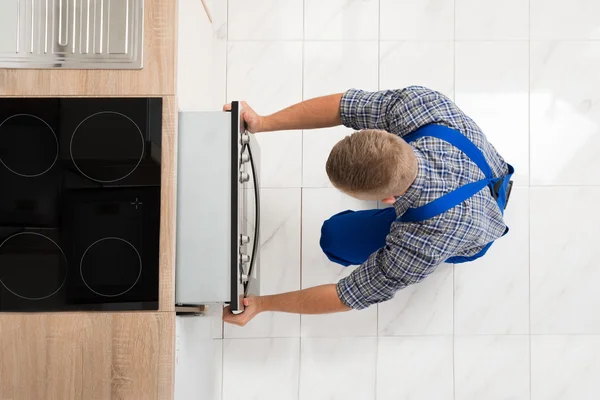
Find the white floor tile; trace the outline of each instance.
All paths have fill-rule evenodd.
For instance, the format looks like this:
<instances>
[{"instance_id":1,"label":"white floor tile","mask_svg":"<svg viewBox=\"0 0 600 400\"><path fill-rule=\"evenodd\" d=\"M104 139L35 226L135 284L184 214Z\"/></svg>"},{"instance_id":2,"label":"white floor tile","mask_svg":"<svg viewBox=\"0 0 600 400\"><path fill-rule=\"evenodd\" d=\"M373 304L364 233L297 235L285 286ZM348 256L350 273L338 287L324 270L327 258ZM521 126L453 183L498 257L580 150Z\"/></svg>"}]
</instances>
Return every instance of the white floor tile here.
<instances>
[{"instance_id":1,"label":"white floor tile","mask_svg":"<svg viewBox=\"0 0 600 400\"><path fill-rule=\"evenodd\" d=\"M600 2L593 0L575 0L567 2L560 0L530 0L531 4L531 40L575 40L600 39L600 20L597 16L600 15Z\"/></svg>"},{"instance_id":2,"label":"white floor tile","mask_svg":"<svg viewBox=\"0 0 600 400\"><path fill-rule=\"evenodd\" d=\"M480 336L459 336L455 337L454 363L456 400L477 400L481 399L492 400L529 400L530 392L529 383L530 379L529 356L529 339L528 335L516 336L502 335L504 336L484 335Z\"/></svg>"},{"instance_id":3,"label":"white floor tile","mask_svg":"<svg viewBox=\"0 0 600 400\"><path fill-rule=\"evenodd\" d=\"M223 339L223 323L222 319L223 311L223 305L219 304L209 304L202 318L207 318L210 322L210 337L213 339Z\"/></svg>"},{"instance_id":4,"label":"white floor tile","mask_svg":"<svg viewBox=\"0 0 600 400\"><path fill-rule=\"evenodd\" d=\"M600 68L600 42L531 42L531 173L533 185L600 185L600 159L597 155L597 150L600 146L600 80L597 75Z\"/></svg>"},{"instance_id":5,"label":"white floor tile","mask_svg":"<svg viewBox=\"0 0 600 400\"><path fill-rule=\"evenodd\" d=\"M175 399L190 399L203 398L217 400L221 399L222 385L222 340L215 340L210 337L209 321L207 317L176 317L175 373Z\"/></svg>"},{"instance_id":6,"label":"white floor tile","mask_svg":"<svg viewBox=\"0 0 600 400\"><path fill-rule=\"evenodd\" d=\"M529 188L513 188L509 204L505 212L505 220L510 229L508 234L495 242L483 258L469 263L455 265L455 296L454 321L456 334L529 334Z\"/></svg>"},{"instance_id":7,"label":"white floor tile","mask_svg":"<svg viewBox=\"0 0 600 400\"><path fill-rule=\"evenodd\" d=\"M300 400L375 400L375 389L377 346L377 338L304 338L301 343L300 396Z\"/></svg>"},{"instance_id":8,"label":"white floor tile","mask_svg":"<svg viewBox=\"0 0 600 400\"><path fill-rule=\"evenodd\" d=\"M318 189L303 189L302 212L302 288L306 288L331 283L336 283L342 278L349 275L355 267L343 267L337 264L330 262L322 251L319 244L321 227L324 221L339 212L349 209L355 210L377 208L377 202L364 202L356 200L343 194L336 189L322 188ZM326 315L303 315L301 319L301 333L303 337L368 336L377 336L377 307L373 306L364 310Z\"/></svg>"},{"instance_id":9,"label":"white floor tile","mask_svg":"<svg viewBox=\"0 0 600 400\"><path fill-rule=\"evenodd\" d=\"M380 8L381 40L453 40L454 36L454 0L380 0Z\"/></svg>"},{"instance_id":10,"label":"white floor tile","mask_svg":"<svg viewBox=\"0 0 600 400\"><path fill-rule=\"evenodd\" d=\"M352 310L347 312L341 313L321 315L302 315L301 320L301 335L303 338L310 337L350 337L375 336L377 331L377 306L375 305L361 311Z\"/></svg>"},{"instance_id":11,"label":"white floor tile","mask_svg":"<svg viewBox=\"0 0 600 400\"><path fill-rule=\"evenodd\" d=\"M302 283L303 287L310 287L320 284L337 282L337 279L347 276L352 268L346 268L334 263L330 262L322 251L319 244L322 224L333 215L346 210L361 210L377 208L377 203L373 201L361 201L348 196L333 188L304 188L302 195L302 253L303 266Z\"/></svg>"},{"instance_id":12,"label":"white floor tile","mask_svg":"<svg viewBox=\"0 0 600 400\"><path fill-rule=\"evenodd\" d=\"M556 334L600 334L600 292L597 287L600 280L600 269L597 261L600 257L600 248L598 244L598 228L600 224L600 187L587 187L569 188L531 188L531 325L532 333Z\"/></svg>"},{"instance_id":13,"label":"white floor tile","mask_svg":"<svg viewBox=\"0 0 600 400\"><path fill-rule=\"evenodd\" d=\"M456 14L456 40L527 40L529 36L529 2L521 0L508 0L501 2L493 0L455 0Z\"/></svg>"},{"instance_id":14,"label":"white floor tile","mask_svg":"<svg viewBox=\"0 0 600 400\"><path fill-rule=\"evenodd\" d=\"M380 42L380 90L404 88L413 85L421 85L439 91L453 99L454 93L454 43L450 41L397 41L393 42Z\"/></svg>"},{"instance_id":15,"label":"white floor tile","mask_svg":"<svg viewBox=\"0 0 600 400\"><path fill-rule=\"evenodd\" d=\"M600 391L600 379L600 336L531 336L531 400L596 400Z\"/></svg>"},{"instance_id":16,"label":"white floor tile","mask_svg":"<svg viewBox=\"0 0 600 400\"><path fill-rule=\"evenodd\" d=\"M303 182L302 187L333 187L326 173L326 163L330 152L337 142L347 136L352 134L353 130L347 128L342 126L330 128L303 131Z\"/></svg>"},{"instance_id":17,"label":"white floor tile","mask_svg":"<svg viewBox=\"0 0 600 400\"><path fill-rule=\"evenodd\" d=\"M513 177L516 186L529 186L529 46L527 42L458 42L456 46L456 102L482 129L490 141L507 162L514 166L516 171Z\"/></svg>"},{"instance_id":18,"label":"white floor tile","mask_svg":"<svg viewBox=\"0 0 600 400\"><path fill-rule=\"evenodd\" d=\"M379 338L378 349L377 381L376 390L378 400L421 400L425 399L446 400L453 400L453 345L452 336L432 336L424 337Z\"/></svg>"},{"instance_id":19,"label":"white floor tile","mask_svg":"<svg viewBox=\"0 0 600 400\"><path fill-rule=\"evenodd\" d=\"M245 100L259 114L270 114L296 103L302 101L302 42L230 42L228 46L227 63L227 100Z\"/></svg>"},{"instance_id":20,"label":"white floor tile","mask_svg":"<svg viewBox=\"0 0 600 400\"><path fill-rule=\"evenodd\" d=\"M302 181L302 131L292 131L264 132L256 134L257 141L259 145L261 154L260 159L260 186L263 188L297 188L301 187Z\"/></svg>"},{"instance_id":21,"label":"white floor tile","mask_svg":"<svg viewBox=\"0 0 600 400\"><path fill-rule=\"evenodd\" d=\"M214 374L212 379L209 378L207 385L211 387L214 393L214 400L222 400L223 388L223 340L213 340L213 355L216 361L214 369Z\"/></svg>"},{"instance_id":22,"label":"white floor tile","mask_svg":"<svg viewBox=\"0 0 600 400\"><path fill-rule=\"evenodd\" d=\"M192 26L190 15L200 15L201 7L182 0L184 44L202 32L216 40L196 44L215 59L209 66L195 55L180 55L178 101L183 110L217 110L224 101L245 100L261 114L269 114L306 99L356 88L372 91L424 85L450 96L480 126L501 155L516 168L515 185L505 216L511 233L497 241L482 260L455 266L443 265L423 282L400 291L393 300L360 311L320 316L264 313L244 328L223 325L214 315L205 320L207 338L227 336L213 356L220 362L209 375L211 398L219 399L221 382L223 399L322 399L433 400L528 399L537 400L596 400L600 391L600 303L597 234L600 221L600 157L596 156L600 145L600 3L596 0L540 0L495 2L491 0L289 0L233 0L213 13L216 24ZM377 202L359 202L332 188L324 169L331 147L352 130L340 128L260 134L263 198L262 293L270 294L337 282L356 267L344 268L328 261L319 246L321 224L342 210L377 208Z\"/></svg>"},{"instance_id":23,"label":"white floor tile","mask_svg":"<svg viewBox=\"0 0 600 400\"><path fill-rule=\"evenodd\" d=\"M300 231L301 189L262 189L261 194L261 241L260 264L260 295L268 295L300 290ZM225 324L225 338L276 337L298 337L300 332L300 315L268 312L260 314L244 327Z\"/></svg>"},{"instance_id":24,"label":"white floor tile","mask_svg":"<svg viewBox=\"0 0 600 400\"><path fill-rule=\"evenodd\" d=\"M377 0L363 0L359 1L349 0L331 0L327 1L315 0L305 0L304 18L305 34L305 40L378 40L379 16L379 5Z\"/></svg>"},{"instance_id":25,"label":"white floor tile","mask_svg":"<svg viewBox=\"0 0 600 400\"><path fill-rule=\"evenodd\" d=\"M302 40L303 34L303 0L289 0L285 1L271 0L228 0L228 12L229 23L228 40Z\"/></svg>"},{"instance_id":26,"label":"white floor tile","mask_svg":"<svg viewBox=\"0 0 600 400\"><path fill-rule=\"evenodd\" d=\"M303 338L310 337L351 337L372 336L376 335L377 327L377 306L375 305L361 311L352 310L347 312L341 313L321 315L303 315L301 318L301 335Z\"/></svg>"},{"instance_id":27,"label":"white floor tile","mask_svg":"<svg viewBox=\"0 0 600 400\"><path fill-rule=\"evenodd\" d=\"M304 99L343 92L351 88L367 90L377 90L378 70L378 45L376 41L368 42L347 42L305 42L304 57Z\"/></svg>"},{"instance_id":28,"label":"white floor tile","mask_svg":"<svg viewBox=\"0 0 600 400\"><path fill-rule=\"evenodd\" d=\"M179 40L177 58L177 97L179 109L183 111L220 111L226 100L225 84L226 80L226 55L227 51L226 30L226 4L218 3L212 8L213 18L213 24L207 19L202 3L195 0L183 0L178 2L178 36Z\"/></svg>"},{"instance_id":29,"label":"white floor tile","mask_svg":"<svg viewBox=\"0 0 600 400\"><path fill-rule=\"evenodd\" d=\"M298 400L300 338L279 338L277 339L224 339L223 395L223 400L238 400L242 398L250 400Z\"/></svg>"},{"instance_id":30,"label":"white floor tile","mask_svg":"<svg viewBox=\"0 0 600 400\"><path fill-rule=\"evenodd\" d=\"M380 336L452 334L453 330L453 266L449 264L442 264L433 273L420 283L408 287L396 293L395 297L391 300L378 305L378 328Z\"/></svg>"},{"instance_id":31,"label":"white floor tile","mask_svg":"<svg viewBox=\"0 0 600 400\"><path fill-rule=\"evenodd\" d=\"M228 44L227 100L245 100L258 114L267 115L302 101L302 42L237 42ZM301 187L302 141L302 131L286 131L281 132L258 133L256 137L261 148L261 187Z\"/></svg>"}]
</instances>

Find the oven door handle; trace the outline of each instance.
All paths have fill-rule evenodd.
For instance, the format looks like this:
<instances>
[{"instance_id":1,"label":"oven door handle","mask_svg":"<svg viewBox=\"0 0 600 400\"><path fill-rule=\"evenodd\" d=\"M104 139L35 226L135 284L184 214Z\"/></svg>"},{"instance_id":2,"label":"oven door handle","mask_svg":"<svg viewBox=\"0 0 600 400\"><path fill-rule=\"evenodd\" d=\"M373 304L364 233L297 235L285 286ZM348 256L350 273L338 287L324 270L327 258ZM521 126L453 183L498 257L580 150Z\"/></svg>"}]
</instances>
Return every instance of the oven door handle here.
<instances>
[{"instance_id":1,"label":"oven door handle","mask_svg":"<svg viewBox=\"0 0 600 400\"><path fill-rule=\"evenodd\" d=\"M252 281L252 275L256 267L260 242L260 191L258 179L258 170L256 162L253 156L252 149L248 142L245 146L247 149L249 155L249 159L252 171L255 200L254 198L255 214L255 218L252 255L249 268L247 273L248 279L244 284L244 296L245 298L248 294L249 287ZM246 128L246 124L244 120L244 125Z\"/></svg>"}]
</instances>

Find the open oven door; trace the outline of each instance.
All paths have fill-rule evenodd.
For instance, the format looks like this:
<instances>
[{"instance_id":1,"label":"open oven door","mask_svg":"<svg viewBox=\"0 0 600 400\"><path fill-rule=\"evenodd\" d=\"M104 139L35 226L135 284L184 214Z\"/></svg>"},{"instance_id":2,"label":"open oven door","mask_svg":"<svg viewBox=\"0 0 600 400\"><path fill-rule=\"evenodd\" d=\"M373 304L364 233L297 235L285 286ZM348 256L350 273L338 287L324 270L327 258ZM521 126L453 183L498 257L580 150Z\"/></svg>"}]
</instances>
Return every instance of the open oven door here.
<instances>
[{"instance_id":1,"label":"open oven door","mask_svg":"<svg viewBox=\"0 0 600 400\"><path fill-rule=\"evenodd\" d=\"M243 312L243 297L259 294L260 194L259 188L260 150L255 137L246 131L241 116L241 103L232 101L231 112L180 112L179 117L178 144L176 278L175 294L177 305L200 305L214 303L229 303L233 312Z\"/></svg>"},{"instance_id":2,"label":"open oven door","mask_svg":"<svg viewBox=\"0 0 600 400\"><path fill-rule=\"evenodd\" d=\"M236 247L232 242L231 285L231 293L230 306L232 312L237 313L244 311L243 298L249 295L259 295L259 285L260 207L260 187L259 183L260 159L260 149L254 135L248 132L242 117L242 108L240 102L234 101L231 108L232 141L236 137L238 141L237 149L232 145L232 161L237 159L237 163L232 162L232 166L237 165L239 174L232 177L232 186L238 186L236 191L238 195L237 204L237 235L232 228L232 241L238 242ZM234 158L233 151L237 152ZM232 207L236 204L232 201ZM234 258L237 254L237 262ZM235 210L231 209L234 215Z\"/></svg>"}]
</instances>

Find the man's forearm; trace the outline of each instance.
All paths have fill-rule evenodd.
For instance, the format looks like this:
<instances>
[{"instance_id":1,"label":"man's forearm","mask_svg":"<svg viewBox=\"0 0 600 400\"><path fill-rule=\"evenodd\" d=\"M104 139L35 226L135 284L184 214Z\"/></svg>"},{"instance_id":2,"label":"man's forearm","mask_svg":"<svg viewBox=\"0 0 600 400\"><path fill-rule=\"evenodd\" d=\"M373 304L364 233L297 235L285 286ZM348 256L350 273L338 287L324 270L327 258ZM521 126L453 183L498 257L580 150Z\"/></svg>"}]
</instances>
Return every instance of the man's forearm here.
<instances>
[{"instance_id":1,"label":"man's forearm","mask_svg":"<svg viewBox=\"0 0 600 400\"><path fill-rule=\"evenodd\" d=\"M289 107L271 115L264 117L261 126L261 131L273 131L303 129L312 129L336 126L341 124L340 115L340 104L342 93L307 100Z\"/></svg>"},{"instance_id":2,"label":"man's forearm","mask_svg":"<svg viewBox=\"0 0 600 400\"><path fill-rule=\"evenodd\" d=\"M261 311L273 311L302 314L323 314L347 311L351 309L342 303L338 296L335 284L328 284L298 291L268 296L261 296Z\"/></svg>"}]
</instances>

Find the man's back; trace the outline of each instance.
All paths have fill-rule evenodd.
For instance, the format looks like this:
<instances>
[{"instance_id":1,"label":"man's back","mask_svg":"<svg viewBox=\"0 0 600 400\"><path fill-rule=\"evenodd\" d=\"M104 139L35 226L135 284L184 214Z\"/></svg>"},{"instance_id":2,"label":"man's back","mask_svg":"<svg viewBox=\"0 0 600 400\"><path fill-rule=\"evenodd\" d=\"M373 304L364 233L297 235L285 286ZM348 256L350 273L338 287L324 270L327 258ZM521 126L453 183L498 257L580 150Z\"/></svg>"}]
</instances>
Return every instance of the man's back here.
<instances>
[{"instance_id":1,"label":"man's back","mask_svg":"<svg viewBox=\"0 0 600 400\"><path fill-rule=\"evenodd\" d=\"M391 298L396 291L425 278L440 264L452 256L472 256L478 253L489 243L502 236L506 230L501 210L487 187L472 197L443 213L432 218L417 222L392 222L385 248L374 254L347 278L340 280L337 291L347 304L356 309ZM344 125L357 129L377 128L404 137L422 127L432 124L443 125L462 133L481 150L495 177L500 177L508 174L508 165L488 141L480 128L449 99L440 93L421 87L414 86L399 90L368 93L351 89L343 95L341 103L341 118ZM394 205L397 215L401 216L408 210L423 206L464 185L483 179L484 175L477 165L455 146L441 139L425 136L411 143L419 164L416 180L402 196L396 198Z\"/></svg>"},{"instance_id":2,"label":"man's back","mask_svg":"<svg viewBox=\"0 0 600 400\"><path fill-rule=\"evenodd\" d=\"M390 92L395 99L388 107L385 118L389 120L387 131L403 137L422 127L432 123L446 126L462 133L482 151L495 176L500 177L508 172L508 165L488 140L478 125L443 94L423 87L412 86L398 91L378 92L384 94ZM460 150L446 141L432 137L423 137L411 143L419 160L419 173L412 189L397 200L394 206L398 215L402 215L407 209L422 206L468 183L474 182L485 177L479 167ZM506 227L501 213L494 199L487 190L483 190L463 203L436 217L419 223L427 226L428 230L438 237L438 245L453 246L444 252L467 256L477 253L485 245L503 235ZM372 119L376 117L366 112L358 117L365 119Z\"/></svg>"},{"instance_id":3,"label":"man's back","mask_svg":"<svg viewBox=\"0 0 600 400\"><path fill-rule=\"evenodd\" d=\"M439 242L457 246L453 253L460 256L470 256L477 253L488 243L502 236L506 229L501 212L489 191L485 189L461 204L436 217L422 222L430 228L437 228ZM427 174L421 196L411 207L418 207L428 203L464 185L478 180L484 177L478 166L461 151L446 141L431 137L423 137L412 143L413 148L423 156L423 164ZM441 118L436 124L445 125L462 133L482 151L496 178L508 174L508 166L475 122L463 113L450 99L439 93L423 88L407 88L412 92L416 102L423 102L434 118ZM396 206L399 215L404 212L405 203L397 201Z\"/></svg>"}]
</instances>

